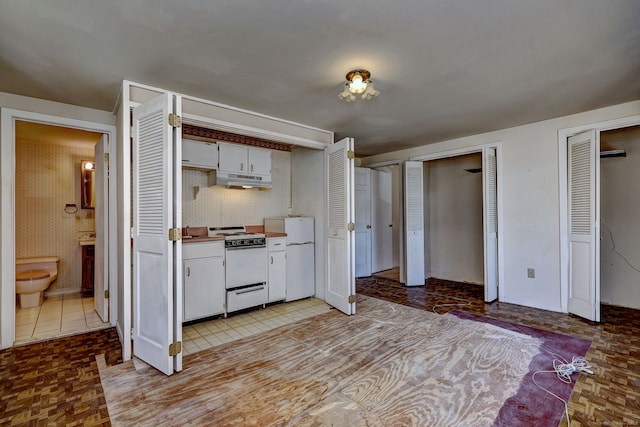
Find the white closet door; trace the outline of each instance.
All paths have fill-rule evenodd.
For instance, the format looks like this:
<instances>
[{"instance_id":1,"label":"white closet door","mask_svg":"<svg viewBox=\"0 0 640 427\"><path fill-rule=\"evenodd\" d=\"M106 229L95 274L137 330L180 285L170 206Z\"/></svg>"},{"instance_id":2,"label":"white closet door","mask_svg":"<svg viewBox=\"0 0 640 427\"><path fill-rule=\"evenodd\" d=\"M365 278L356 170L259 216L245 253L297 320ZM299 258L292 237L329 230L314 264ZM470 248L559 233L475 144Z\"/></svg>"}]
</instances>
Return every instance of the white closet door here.
<instances>
[{"instance_id":1,"label":"white closet door","mask_svg":"<svg viewBox=\"0 0 640 427\"><path fill-rule=\"evenodd\" d=\"M104 323L109 321L109 299L105 297L105 292L108 291L109 281L108 270L109 243L108 239L109 235L109 186L108 175L109 171L108 156L109 149L108 136L104 134L94 147L95 181L95 188L96 192L95 197L96 203L94 211L95 217L95 231L96 235L94 260L95 264L94 273L94 309Z\"/></svg>"},{"instance_id":2,"label":"white closet door","mask_svg":"<svg viewBox=\"0 0 640 427\"><path fill-rule=\"evenodd\" d=\"M495 148L485 148L483 151L483 194L484 207L483 211L484 237L484 254L485 262L484 281L485 301L490 302L498 299L498 240L497 236L499 223L498 222L497 197L497 161Z\"/></svg>"},{"instance_id":3,"label":"white closet door","mask_svg":"<svg viewBox=\"0 0 640 427\"><path fill-rule=\"evenodd\" d=\"M405 177L405 250L406 286L420 286L425 284L424 240L425 236L423 201L423 162L417 161L406 161L404 165Z\"/></svg>"},{"instance_id":4,"label":"white closet door","mask_svg":"<svg viewBox=\"0 0 640 427\"><path fill-rule=\"evenodd\" d=\"M385 171L371 170L372 218L372 235L371 239L372 257L372 272L376 272L390 269L394 267L393 259L394 253L393 228L392 172Z\"/></svg>"},{"instance_id":5,"label":"white closet door","mask_svg":"<svg viewBox=\"0 0 640 427\"><path fill-rule=\"evenodd\" d=\"M355 171L355 273L356 277L364 277L371 276L372 270L372 206L371 169L356 167Z\"/></svg>"},{"instance_id":6,"label":"white closet door","mask_svg":"<svg viewBox=\"0 0 640 427\"><path fill-rule=\"evenodd\" d=\"M174 338L174 244L169 239L169 229L174 226L173 172L174 168L174 132L168 121L169 114L174 112L173 97L167 93L135 108L133 112L132 180L133 188L133 325L134 355L167 375L171 375L174 370L174 357L170 356L169 347Z\"/></svg>"},{"instance_id":7,"label":"white closet door","mask_svg":"<svg viewBox=\"0 0 640 427\"><path fill-rule=\"evenodd\" d=\"M354 161L348 153L353 151L354 142L352 138L346 138L325 149L326 160L327 194L327 287L326 302L348 315L355 314L356 307L355 300L355 287L354 228L350 230L350 224L354 224Z\"/></svg>"},{"instance_id":8,"label":"white closet door","mask_svg":"<svg viewBox=\"0 0 640 427\"><path fill-rule=\"evenodd\" d=\"M569 312L593 321L600 321L599 280L599 246L598 231L599 209L599 189L597 183L599 168L598 138L594 129L568 138L568 161L569 193L568 197L569 207L569 284L568 307Z\"/></svg>"}]
</instances>

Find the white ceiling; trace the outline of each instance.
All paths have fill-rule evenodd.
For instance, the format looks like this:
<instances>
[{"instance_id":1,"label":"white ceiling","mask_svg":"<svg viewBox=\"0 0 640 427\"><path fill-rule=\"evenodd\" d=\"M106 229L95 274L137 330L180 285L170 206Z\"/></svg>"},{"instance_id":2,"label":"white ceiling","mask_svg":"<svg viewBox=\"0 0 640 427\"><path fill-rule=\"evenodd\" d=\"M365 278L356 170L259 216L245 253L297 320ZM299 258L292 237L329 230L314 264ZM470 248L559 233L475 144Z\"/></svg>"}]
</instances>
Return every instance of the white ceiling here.
<instances>
[{"instance_id":1,"label":"white ceiling","mask_svg":"<svg viewBox=\"0 0 640 427\"><path fill-rule=\"evenodd\" d=\"M640 0L340 0L106 0L82 1L0 0L0 91L53 100L111 111L123 78L335 131L337 137L355 136L357 155L369 155L517 125L624 102L640 98ZM338 99L347 70L366 67L381 94L377 99L347 103Z\"/></svg>"}]
</instances>

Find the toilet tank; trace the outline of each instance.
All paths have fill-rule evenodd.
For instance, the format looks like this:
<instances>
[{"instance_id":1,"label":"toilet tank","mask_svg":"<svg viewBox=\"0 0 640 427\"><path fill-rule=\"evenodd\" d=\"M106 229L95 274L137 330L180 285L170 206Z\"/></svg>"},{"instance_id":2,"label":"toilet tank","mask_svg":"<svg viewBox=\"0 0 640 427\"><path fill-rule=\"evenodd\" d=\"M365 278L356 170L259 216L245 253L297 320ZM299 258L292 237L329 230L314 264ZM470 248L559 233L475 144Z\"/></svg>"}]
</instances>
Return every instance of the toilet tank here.
<instances>
[{"instance_id":1,"label":"toilet tank","mask_svg":"<svg viewBox=\"0 0 640 427\"><path fill-rule=\"evenodd\" d=\"M51 277L57 276L58 268L59 257L55 256L49 256L45 257L18 258L16 258L16 273L32 270L44 270L50 273Z\"/></svg>"}]
</instances>

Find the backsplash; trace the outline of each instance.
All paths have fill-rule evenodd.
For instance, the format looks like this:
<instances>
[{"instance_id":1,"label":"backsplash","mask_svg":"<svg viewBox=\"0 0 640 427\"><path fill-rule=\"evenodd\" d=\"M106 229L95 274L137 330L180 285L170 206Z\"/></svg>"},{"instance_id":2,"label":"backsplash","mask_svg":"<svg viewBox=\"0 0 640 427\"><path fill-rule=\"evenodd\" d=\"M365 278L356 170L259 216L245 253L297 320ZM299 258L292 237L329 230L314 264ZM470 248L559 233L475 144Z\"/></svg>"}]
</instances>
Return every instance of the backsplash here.
<instances>
[{"instance_id":1,"label":"backsplash","mask_svg":"<svg viewBox=\"0 0 640 427\"><path fill-rule=\"evenodd\" d=\"M230 189L216 186L208 187L207 182L207 173L199 170L183 169L182 178L182 222L183 226L222 226L235 225L262 224L265 217L286 215L290 206L291 188L291 152L272 151L272 189L263 191Z\"/></svg>"},{"instance_id":2,"label":"backsplash","mask_svg":"<svg viewBox=\"0 0 640 427\"><path fill-rule=\"evenodd\" d=\"M78 214L68 214L64 212L65 204L70 203L80 204L80 160L94 158L94 150L92 145L73 147L29 142L18 140L16 144L16 222L15 226L16 238L16 257L55 256L60 257L58 278L49 289L47 293L52 294L80 291L82 267L81 262L81 249L76 239L78 231L94 230L94 210L78 210Z\"/></svg>"}]
</instances>

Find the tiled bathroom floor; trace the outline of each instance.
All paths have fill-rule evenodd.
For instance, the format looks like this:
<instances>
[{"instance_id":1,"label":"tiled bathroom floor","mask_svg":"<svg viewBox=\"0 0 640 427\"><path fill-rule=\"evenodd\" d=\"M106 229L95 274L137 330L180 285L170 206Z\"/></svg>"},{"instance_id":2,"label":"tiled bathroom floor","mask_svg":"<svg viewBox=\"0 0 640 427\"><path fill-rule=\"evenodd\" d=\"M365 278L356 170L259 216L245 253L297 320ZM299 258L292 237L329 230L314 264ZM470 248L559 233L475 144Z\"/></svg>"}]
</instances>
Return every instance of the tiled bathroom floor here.
<instances>
[{"instance_id":1,"label":"tiled bathroom floor","mask_svg":"<svg viewBox=\"0 0 640 427\"><path fill-rule=\"evenodd\" d=\"M83 298L80 293L57 296L47 297L42 305L38 307L23 309L16 307L16 336L15 341L16 345L95 330L110 327L109 323L103 322L94 310L94 297Z\"/></svg>"},{"instance_id":2,"label":"tiled bathroom floor","mask_svg":"<svg viewBox=\"0 0 640 427\"><path fill-rule=\"evenodd\" d=\"M301 320L325 313L331 310L330 306L320 299L314 298L309 298L283 304L278 304L228 317L195 324L183 327L183 344L182 348L184 356L222 344L250 336Z\"/></svg>"}]
</instances>

